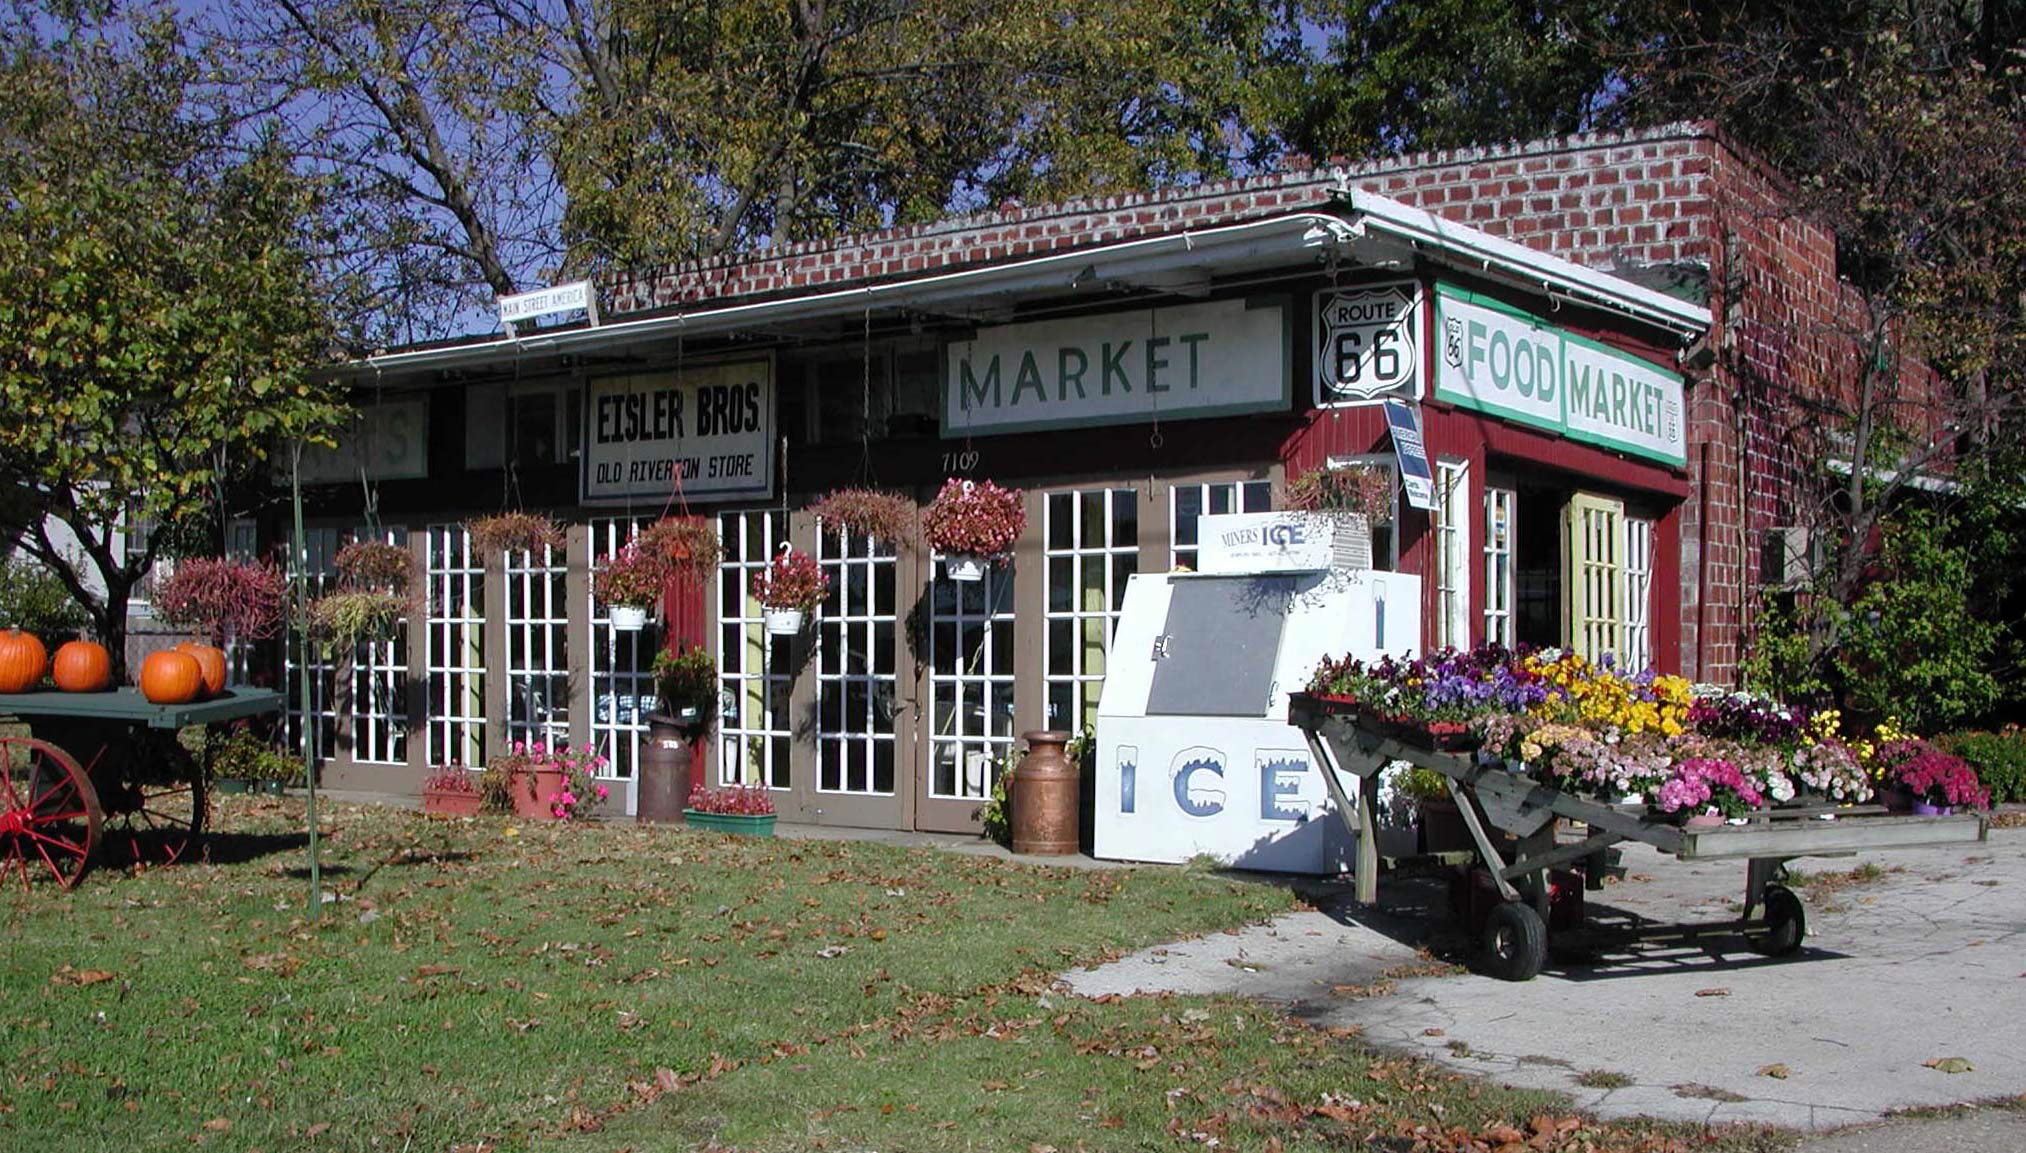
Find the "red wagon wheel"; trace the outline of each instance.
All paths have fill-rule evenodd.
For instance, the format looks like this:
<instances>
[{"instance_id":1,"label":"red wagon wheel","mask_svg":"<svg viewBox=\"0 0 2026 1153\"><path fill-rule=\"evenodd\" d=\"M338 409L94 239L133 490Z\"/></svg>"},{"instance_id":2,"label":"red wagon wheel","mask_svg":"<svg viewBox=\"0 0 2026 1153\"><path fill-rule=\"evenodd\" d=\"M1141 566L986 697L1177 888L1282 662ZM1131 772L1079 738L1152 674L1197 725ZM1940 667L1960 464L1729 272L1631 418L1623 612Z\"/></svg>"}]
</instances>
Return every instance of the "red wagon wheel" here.
<instances>
[{"instance_id":1,"label":"red wagon wheel","mask_svg":"<svg viewBox=\"0 0 2026 1153\"><path fill-rule=\"evenodd\" d=\"M25 737L0 737L0 870L8 869L8 861L26 888L35 877L47 877L68 890L91 868L103 818L97 794L87 774L67 752L44 741Z\"/></svg>"}]
</instances>

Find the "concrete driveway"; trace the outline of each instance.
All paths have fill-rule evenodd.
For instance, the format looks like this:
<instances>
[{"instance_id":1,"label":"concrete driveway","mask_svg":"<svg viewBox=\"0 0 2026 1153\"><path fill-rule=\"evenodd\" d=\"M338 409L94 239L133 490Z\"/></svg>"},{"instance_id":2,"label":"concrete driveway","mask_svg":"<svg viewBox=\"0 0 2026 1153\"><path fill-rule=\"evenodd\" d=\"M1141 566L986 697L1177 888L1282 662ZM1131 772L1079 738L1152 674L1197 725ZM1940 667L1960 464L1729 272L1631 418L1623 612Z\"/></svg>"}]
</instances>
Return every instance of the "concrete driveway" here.
<instances>
[{"instance_id":1,"label":"concrete driveway","mask_svg":"<svg viewBox=\"0 0 2026 1153\"><path fill-rule=\"evenodd\" d=\"M1064 979L1084 995L1137 990L1243 994L1277 1000L1318 1023L1361 1026L1370 1040L1513 1085L1566 1091L1580 1107L1605 1116L1648 1116L1698 1122L1749 1121L1815 1131L1874 1121L1893 1110L2026 1094L2026 830L1993 830L1989 844L1972 850L1913 851L1796 862L1807 873L1842 874L1802 888L1810 934L1799 954L1774 961L1750 952L1740 941L1718 942L1711 950L1649 947L1578 966L1556 964L1532 982L1514 984L1472 974L1432 976L1416 945L1458 946L1439 885L1431 880L1382 883L1379 911L1333 903L1253 929L1151 950ZM1592 913L1629 913L1660 920L1723 920L1742 897L1744 863L1691 865L1634 845L1624 852L1629 878L1590 895Z\"/></svg>"}]
</instances>

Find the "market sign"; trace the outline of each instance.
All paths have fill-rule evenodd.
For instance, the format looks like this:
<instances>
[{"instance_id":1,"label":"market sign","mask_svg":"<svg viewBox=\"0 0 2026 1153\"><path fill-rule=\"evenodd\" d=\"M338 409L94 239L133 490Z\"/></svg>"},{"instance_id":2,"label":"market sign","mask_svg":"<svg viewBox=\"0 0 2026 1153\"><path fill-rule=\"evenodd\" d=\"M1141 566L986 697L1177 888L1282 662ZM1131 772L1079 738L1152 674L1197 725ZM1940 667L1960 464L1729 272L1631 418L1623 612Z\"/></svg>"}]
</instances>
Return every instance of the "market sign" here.
<instances>
[{"instance_id":1,"label":"market sign","mask_svg":"<svg viewBox=\"0 0 2026 1153\"><path fill-rule=\"evenodd\" d=\"M413 395L406 398L365 405L354 411L348 428L337 435L335 447L305 442L300 463L300 479L306 483L359 482L362 472L368 480L424 478L427 474L427 398Z\"/></svg>"},{"instance_id":2,"label":"market sign","mask_svg":"<svg viewBox=\"0 0 2026 1153\"><path fill-rule=\"evenodd\" d=\"M1442 346L1434 393L1437 399L1552 431L1571 439L1678 466L1686 464L1683 379L1649 362L1560 329L1503 303L1445 284L1437 284L1437 307Z\"/></svg>"},{"instance_id":3,"label":"market sign","mask_svg":"<svg viewBox=\"0 0 2026 1153\"><path fill-rule=\"evenodd\" d=\"M943 437L988 435L1044 428L1176 420L1288 409L1291 398L1290 330L1285 302L1224 301L992 327L980 330L974 339L946 345Z\"/></svg>"},{"instance_id":4,"label":"market sign","mask_svg":"<svg viewBox=\"0 0 2026 1153\"><path fill-rule=\"evenodd\" d=\"M633 500L664 501L678 489L687 500L770 496L773 476L773 361L763 358L685 367L682 371L596 378L588 382L581 491L584 504L609 504Z\"/></svg>"},{"instance_id":5,"label":"market sign","mask_svg":"<svg viewBox=\"0 0 2026 1153\"><path fill-rule=\"evenodd\" d=\"M1320 291L1316 297L1315 403L1319 408L1374 404L1389 400L1419 400L1422 395L1420 341L1421 323L1420 290L1413 281Z\"/></svg>"}]
</instances>

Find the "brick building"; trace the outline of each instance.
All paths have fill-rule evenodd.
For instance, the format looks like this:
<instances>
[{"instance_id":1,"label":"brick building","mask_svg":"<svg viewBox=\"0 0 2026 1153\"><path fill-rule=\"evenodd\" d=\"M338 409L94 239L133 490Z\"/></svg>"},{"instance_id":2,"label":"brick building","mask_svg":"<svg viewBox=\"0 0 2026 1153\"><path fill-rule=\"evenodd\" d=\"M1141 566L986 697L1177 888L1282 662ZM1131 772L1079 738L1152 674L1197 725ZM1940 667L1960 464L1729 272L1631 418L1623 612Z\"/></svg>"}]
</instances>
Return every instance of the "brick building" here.
<instances>
[{"instance_id":1,"label":"brick building","mask_svg":"<svg viewBox=\"0 0 2026 1153\"><path fill-rule=\"evenodd\" d=\"M994 754L1028 727L1075 727L1090 717L1125 576L1191 561L1197 515L1277 506L1289 478L1311 467L1396 467L1382 399L1418 407L1436 474L1432 512L1400 500L1376 563L1423 575L1424 645L1500 640L1566 643L1721 684L1734 679L1768 529L1806 522L1795 470L1823 447L1805 440L1790 397L1826 391L1844 377L1833 236L1793 218L1778 180L1700 124L1650 130L1432 153L1340 168L1303 168L1180 190L1003 210L685 267L600 286L599 321L374 356L347 369L370 415L313 495L313 556L322 564L361 524L360 466L373 476L381 530L411 541L429 572L430 608L397 640L312 669L319 738L335 782L414 790L429 765L478 761L501 741L536 734L599 742L626 780L636 753L650 652L672 636L706 642L718 656L726 707L707 772L774 786L791 820L946 829L972 828ZM1011 564L960 588L925 554L821 535L803 507L830 488L869 483L927 499L948 475L987 477L1028 491L1029 529ZM719 580L672 596L664 629L620 635L589 595L588 571L640 522L682 511L716 517L728 552ZM782 540L817 555L839 590L806 635L778 642L762 636L744 581ZM566 556L476 558L458 522L506 506L549 509L573 528ZM724 388L747 388L755 423L717 402ZM653 395L674 396L673 420L641 418Z\"/></svg>"}]
</instances>

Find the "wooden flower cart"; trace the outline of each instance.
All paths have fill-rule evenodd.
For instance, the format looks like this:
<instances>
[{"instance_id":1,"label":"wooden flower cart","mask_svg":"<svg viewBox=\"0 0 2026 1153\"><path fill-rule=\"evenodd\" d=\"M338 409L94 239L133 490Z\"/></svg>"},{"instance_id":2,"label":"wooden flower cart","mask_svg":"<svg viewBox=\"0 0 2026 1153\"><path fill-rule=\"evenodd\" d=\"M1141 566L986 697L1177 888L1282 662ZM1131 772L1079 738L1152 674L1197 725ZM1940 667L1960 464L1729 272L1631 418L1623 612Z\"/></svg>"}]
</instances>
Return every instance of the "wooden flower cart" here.
<instances>
[{"instance_id":1,"label":"wooden flower cart","mask_svg":"<svg viewBox=\"0 0 2026 1153\"><path fill-rule=\"evenodd\" d=\"M103 854L120 863L172 862L182 857L205 827L207 766L178 740L178 731L278 711L282 698L272 690L236 687L203 702L174 705L150 703L133 687L104 692L0 694L0 717L28 727L29 736L0 736L0 872L13 872L25 886L44 878L66 889L74 886Z\"/></svg>"},{"instance_id":2,"label":"wooden flower cart","mask_svg":"<svg viewBox=\"0 0 2026 1153\"><path fill-rule=\"evenodd\" d=\"M1469 751L1432 749L1406 733L1375 724L1351 704L1299 692L1290 697L1289 721L1303 732L1333 796L1338 814L1355 836L1361 819L1369 829L1377 774L1390 763L1404 761L1441 774L1467 825L1481 871L1473 871L1474 884L1491 888L1493 900L1474 929L1482 967L1494 976L1523 981L1537 975L1548 955L1551 917L1557 949L1579 954L1645 940L1687 942L1702 938L1742 935L1753 948L1770 956L1798 950L1805 933L1805 912L1797 895L1779 882L1788 859L1860 852L1979 843L1986 838L1989 823L1978 813L1930 817L1893 814L1880 806L1794 806L1754 812L1743 823L1691 828L1649 813L1644 805L1616 805L1558 790ZM1683 860L1743 860L1747 863L1743 915L1732 921L1690 924L1650 924L1608 929L1556 913L1557 875L1575 878L1585 888L1601 887L1607 849L1627 841L1643 842ZM1357 898L1367 904L1376 900L1376 858L1360 839ZM1356 804L1345 794L1338 772L1361 778ZM1558 821L1582 827L1580 838L1570 842L1557 835ZM1461 887L1466 900L1474 885Z\"/></svg>"}]
</instances>

